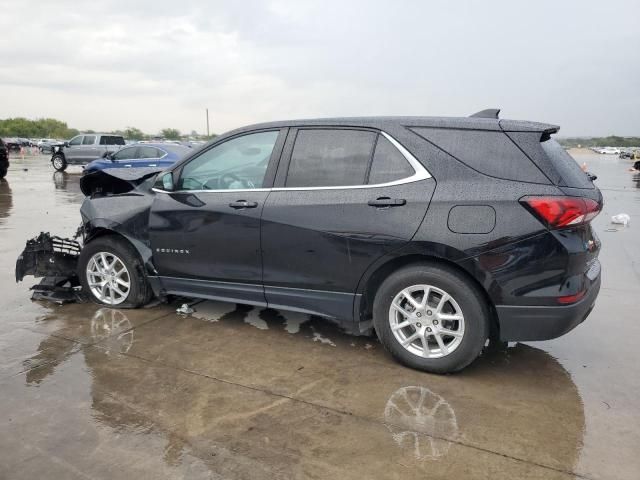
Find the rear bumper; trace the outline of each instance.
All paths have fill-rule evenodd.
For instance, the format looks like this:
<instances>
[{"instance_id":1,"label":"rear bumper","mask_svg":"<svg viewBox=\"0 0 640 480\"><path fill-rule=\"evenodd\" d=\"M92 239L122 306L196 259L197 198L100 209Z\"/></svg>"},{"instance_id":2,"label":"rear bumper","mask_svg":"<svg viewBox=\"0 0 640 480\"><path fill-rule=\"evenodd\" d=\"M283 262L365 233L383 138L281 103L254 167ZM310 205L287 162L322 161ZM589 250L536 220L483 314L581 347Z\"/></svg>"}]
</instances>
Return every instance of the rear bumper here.
<instances>
[{"instance_id":1,"label":"rear bumper","mask_svg":"<svg viewBox=\"0 0 640 480\"><path fill-rule=\"evenodd\" d=\"M600 289L601 279L599 274L592 282L587 294L579 301L574 304L565 306L496 306L500 330L500 337L502 341L536 341L553 339L565 334L583 322L592 310Z\"/></svg>"}]
</instances>

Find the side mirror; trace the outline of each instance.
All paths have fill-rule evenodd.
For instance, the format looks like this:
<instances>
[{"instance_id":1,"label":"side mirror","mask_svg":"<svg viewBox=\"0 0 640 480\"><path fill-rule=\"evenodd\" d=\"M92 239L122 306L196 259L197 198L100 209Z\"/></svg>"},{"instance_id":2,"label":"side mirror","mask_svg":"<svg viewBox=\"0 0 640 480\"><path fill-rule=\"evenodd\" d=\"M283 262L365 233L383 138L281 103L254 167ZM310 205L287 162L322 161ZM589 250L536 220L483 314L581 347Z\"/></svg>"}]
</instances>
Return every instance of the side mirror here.
<instances>
[{"instance_id":1,"label":"side mirror","mask_svg":"<svg viewBox=\"0 0 640 480\"><path fill-rule=\"evenodd\" d=\"M172 172L165 172L160 175L155 183L155 187L170 192L174 191L174 185Z\"/></svg>"},{"instance_id":2,"label":"side mirror","mask_svg":"<svg viewBox=\"0 0 640 480\"><path fill-rule=\"evenodd\" d=\"M66 140L63 144L64 147L69 147L69 142L67 141Z\"/></svg>"}]
</instances>

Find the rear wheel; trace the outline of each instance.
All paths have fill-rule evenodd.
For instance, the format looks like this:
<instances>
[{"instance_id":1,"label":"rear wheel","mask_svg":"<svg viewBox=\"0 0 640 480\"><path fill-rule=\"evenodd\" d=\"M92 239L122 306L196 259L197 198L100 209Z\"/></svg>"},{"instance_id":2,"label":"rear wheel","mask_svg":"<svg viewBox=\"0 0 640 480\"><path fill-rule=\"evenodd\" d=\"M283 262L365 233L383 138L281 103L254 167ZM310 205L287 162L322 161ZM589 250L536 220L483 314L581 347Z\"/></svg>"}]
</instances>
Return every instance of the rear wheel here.
<instances>
[{"instance_id":1,"label":"rear wheel","mask_svg":"<svg viewBox=\"0 0 640 480\"><path fill-rule=\"evenodd\" d=\"M51 162L53 166L56 171L63 171L67 168L67 164L66 160L64 156L59 154L57 154L52 157Z\"/></svg>"},{"instance_id":2,"label":"rear wheel","mask_svg":"<svg viewBox=\"0 0 640 480\"><path fill-rule=\"evenodd\" d=\"M78 273L83 289L95 303L114 307L129 308L136 308L144 305L149 302L152 297L152 292L145 277L142 262L134 248L125 241L113 236L103 236L89 243L82 249L78 263Z\"/></svg>"},{"instance_id":3,"label":"rear wheel","mask_svg":"<svg viewBox=\"0 0 640 480\"><path fill-rule=\"evenodd\" d=\"M378 336L387 350L402 363L413 368L436 373L449 373L463 369L479 356L489 335L489 311L485 301L477 288L455 270L445 266L432 264L421 264L404 268L390 275L379 288L374 301L374 325Z\"/></svg>"}]
</instances>

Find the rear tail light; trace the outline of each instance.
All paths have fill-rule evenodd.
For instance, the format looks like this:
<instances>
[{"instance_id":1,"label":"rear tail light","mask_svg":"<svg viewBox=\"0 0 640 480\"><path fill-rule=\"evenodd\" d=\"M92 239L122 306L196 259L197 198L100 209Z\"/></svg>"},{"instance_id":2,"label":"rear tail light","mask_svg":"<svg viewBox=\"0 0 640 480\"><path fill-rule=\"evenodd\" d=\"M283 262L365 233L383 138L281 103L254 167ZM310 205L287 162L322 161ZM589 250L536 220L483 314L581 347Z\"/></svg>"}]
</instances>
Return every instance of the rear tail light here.
<instances>
[{"instance_id":1,"label":"rear tail light","mask_svg":"<svg viewBox=\"0 0 640 480\"><path fill-rule=\"evenodd\" d=\"M561 196L529 196L521 198L520 202L540 220L550 228L559 228L575 226L589 222L599 214L602 207L599 203L589 198Z\"/></svg>"},{"instance_id":2,"label":"rear tail light","mask_svg":"<svg viewBox=\"0 0 640 480\"><path fill-rule=\"evenodd\" d=\"M576 294L558 297L556 299L559 304L566 305L570 304L575 303L580 300L585 296L586 292L586 290L584 290Z\"/></svg>"}]
</instances>

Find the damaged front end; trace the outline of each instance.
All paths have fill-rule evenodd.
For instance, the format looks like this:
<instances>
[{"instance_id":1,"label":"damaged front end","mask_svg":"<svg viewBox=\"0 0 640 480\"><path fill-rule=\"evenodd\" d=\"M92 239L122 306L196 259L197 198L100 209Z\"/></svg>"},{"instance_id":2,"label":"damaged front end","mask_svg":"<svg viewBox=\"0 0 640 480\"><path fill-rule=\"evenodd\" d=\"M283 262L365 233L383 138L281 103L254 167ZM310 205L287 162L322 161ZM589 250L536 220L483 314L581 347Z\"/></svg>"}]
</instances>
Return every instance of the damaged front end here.
<instances>
[{"instance_id":1,"label":"damaged front end","mask_svg":"<svg viewBox=\"0 0 640 480\"><path fill-rule=\"evenodd\" d=\"M42 279L38 284L32 287L34 300L48 300L57 303L84 301L77 270L79 257L82 247L76 239L82 236L85 243L102 234L117 234L127 239L138 252L145 263L150 265L151 250L148 246L148 214L152 199L150 192L154 177L161 170L155 167L127 168L116 168L88 173L81 178L80 187L86 197L81 209L82 224L73 239L59 237L43 232L28 241L23 251L17 259L15 273L17 283L22 281L26 275Z\"/></svg>"},{"instance_id":2,"label":"damaged front end","mask_svg":"<svg viewBox=\"0 0 640 480\"><path fill-rule=\"evenodd\" d=\"M77 274L77 264L81 249L80 245L77 241L53 236L46 232L42 232L36 237L27 241L25 248L16 261L16 282L22 281L25 276L30 275L44 280L31 288L34 292L32 296L33 300L49 300L58 303L64 303L81 300L80 284Z\"/></svg>"}]
</instances>

